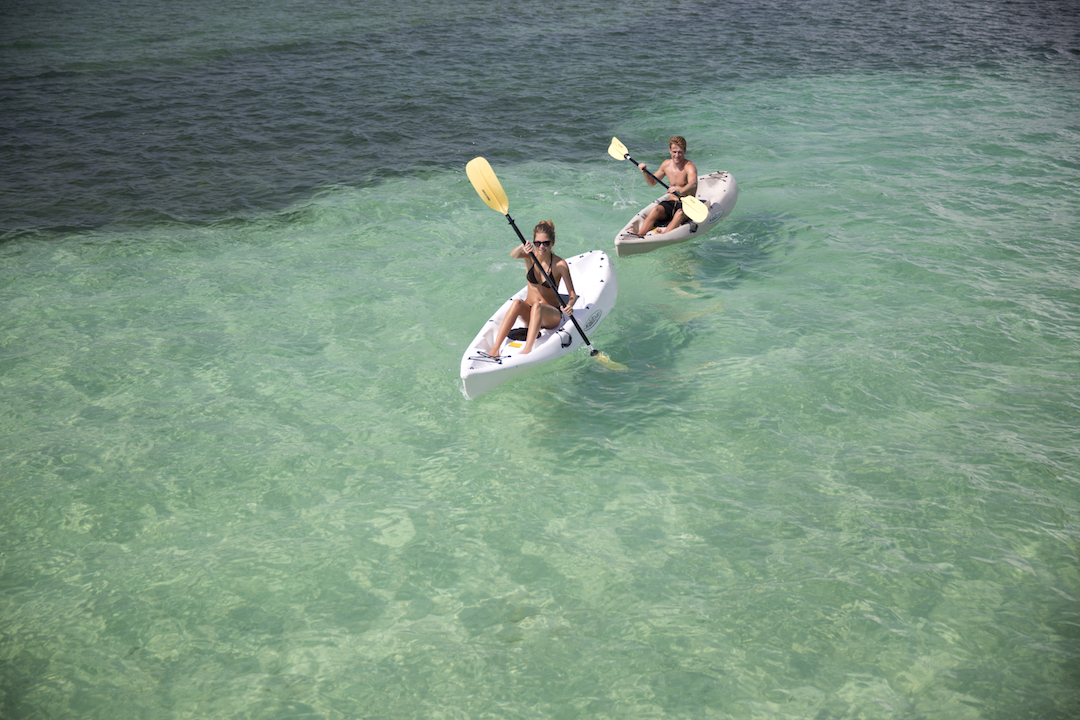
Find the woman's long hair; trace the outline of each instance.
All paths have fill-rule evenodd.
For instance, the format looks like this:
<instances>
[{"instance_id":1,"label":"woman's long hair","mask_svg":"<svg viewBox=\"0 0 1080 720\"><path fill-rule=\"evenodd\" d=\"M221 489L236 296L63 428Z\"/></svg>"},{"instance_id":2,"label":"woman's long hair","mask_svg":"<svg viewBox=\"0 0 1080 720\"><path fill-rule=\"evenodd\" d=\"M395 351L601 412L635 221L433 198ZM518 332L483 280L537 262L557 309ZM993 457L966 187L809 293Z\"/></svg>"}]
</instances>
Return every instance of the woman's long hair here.
<instances>
[{"instance_id":1,"label":"woman's long hair","mask_svg":"<svg viewBox=\"0 0 1080 720\"><path fill-rule=\"evenodd\" d=\"M536 235L542 232L548 235L551 240L553 246L556 239L555 234L555 228L552 220L543 220L534 227L533 233L533 237L535 240Z\"/></svg>"}]
</instances>

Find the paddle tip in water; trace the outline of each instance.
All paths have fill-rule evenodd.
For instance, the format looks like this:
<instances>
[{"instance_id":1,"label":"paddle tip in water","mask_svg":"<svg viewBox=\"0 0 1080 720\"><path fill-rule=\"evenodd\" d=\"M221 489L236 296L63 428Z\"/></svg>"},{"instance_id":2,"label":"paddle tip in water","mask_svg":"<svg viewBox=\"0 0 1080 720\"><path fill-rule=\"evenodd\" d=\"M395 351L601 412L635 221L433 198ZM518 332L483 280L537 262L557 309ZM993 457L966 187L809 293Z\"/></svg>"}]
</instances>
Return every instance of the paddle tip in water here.
<instances>
[{"instance_id":1,"label":"paddle tip in water","mask_svg":"<svg viewBox=\"0 0 1080 720\"><path fill-rule=\"evenodd\" d=\"M618 371L624 371L628 370L627 366L617 362L608 357L607 355L596 350L594 350L590 353L597 358L601 365L611 370Z\"/></svg>"}]
</instances>

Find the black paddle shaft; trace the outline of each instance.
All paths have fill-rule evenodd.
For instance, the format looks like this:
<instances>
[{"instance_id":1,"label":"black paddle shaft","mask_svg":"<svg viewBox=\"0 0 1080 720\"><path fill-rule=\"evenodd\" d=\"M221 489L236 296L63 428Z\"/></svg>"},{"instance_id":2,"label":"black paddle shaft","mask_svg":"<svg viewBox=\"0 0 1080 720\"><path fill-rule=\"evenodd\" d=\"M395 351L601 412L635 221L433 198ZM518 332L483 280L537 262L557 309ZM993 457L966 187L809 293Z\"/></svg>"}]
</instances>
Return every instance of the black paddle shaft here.
<instances>
[{"instance_id":1,"label":"black paddle shaft","mask_svg":"<svg viewBox=\"0 0 1080 720\"><path fill-rule=\"evenodd\" d=\"M565 308L566 304L559 293L558 288L552 278L532 252L528 252L535 266L538 267L548 285L553 291L560 305L560 308ZM580 335L585 344L589 347L590 355L595 356L600 352L593 347L572 313L567 314L567 315ZM511 216L507 213L506 218L517 234L523 246L527 245L526 239L519 229Z\"/></svg>"},{"instance_id":2,"label":"black paddle shaft","mask_svg":"<svg viewBox=\"0 0 1080 720\"><path fill-rule=\"evenodd\" d=\"M646 170L650 176L660 184L666 189L670 190L670 187L652 173ZM638 164L627 152L626 157L627 159L636 166ZM670 191L678 197L681 197L681 194L677 191Z\"/></svg>"}]
</instances>

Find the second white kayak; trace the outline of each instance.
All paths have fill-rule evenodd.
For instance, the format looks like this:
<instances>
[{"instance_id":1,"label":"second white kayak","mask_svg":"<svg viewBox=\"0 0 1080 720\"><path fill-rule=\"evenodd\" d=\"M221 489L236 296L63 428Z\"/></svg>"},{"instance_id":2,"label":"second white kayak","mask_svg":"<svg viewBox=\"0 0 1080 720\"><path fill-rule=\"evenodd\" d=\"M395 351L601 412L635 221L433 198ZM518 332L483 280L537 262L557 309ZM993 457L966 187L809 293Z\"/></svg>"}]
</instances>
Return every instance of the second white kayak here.
<instances>
[{"instance_id":1,"label":"second white kayak","mask_svg":"<svg viewBox=\"0 0 1080 720\"><path fill-rule=\"evenodd\" d=\"M621 256L643 253L704 236L732 211L737 201L738 187L734 177L726 171L718 171L705 175L699 176L696 197L707 205L709 213L702 223L686 222L669 232L663 233L664 228L653 229L643 237L636 234L637 229L660 200L654 201L637 213L615 237L616 255Z\"/></svg>"}]
</instances>

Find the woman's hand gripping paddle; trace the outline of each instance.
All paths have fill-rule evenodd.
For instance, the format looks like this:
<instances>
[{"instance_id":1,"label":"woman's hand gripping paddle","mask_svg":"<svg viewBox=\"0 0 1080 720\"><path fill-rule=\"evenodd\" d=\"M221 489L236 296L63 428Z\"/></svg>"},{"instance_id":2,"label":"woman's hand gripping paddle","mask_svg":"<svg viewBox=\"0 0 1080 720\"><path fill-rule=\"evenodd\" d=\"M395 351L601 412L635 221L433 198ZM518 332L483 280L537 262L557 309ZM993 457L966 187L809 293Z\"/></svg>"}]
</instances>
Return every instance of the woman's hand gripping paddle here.
<instances>
[{"instance_id":1,"label":"woman's hand gripping paddle","mask_svg":"<svg viewBox=\"0 0 1080 720\"><path fill-rule=\"evenodd\" d=\"M692 196L680 196L684 213L693 222L702 223L708 216L708 208L701 200ZM628 160L636 166L637 164L629 154L627 148L614 136L607 152L616 160ZM670 187L653 174L649 173L653 178L666 189Z\"/></svg>"},{"instance_id":2,"label":"woman's hand gripping paddle","mask_svg":"<svg viewBox=\"0 0 1080 720\"><path fill-rule=\"evenodd\" d=\"M510 215L508 198L490 165L483 157L477 157L466 164L466 172L476 191L488 206L504 215L517 234L523 246L527 245L527 241ZM610 369L619 370L627 370L626 366L613 361L593 347L572 313L567 315L590 351L590 355L596 357L604 365ZM538 260L531 252L529 254L535 265L539 269L548 285L552 289L562 308L567 306L558 292L558 288L551 277Z\"/></svg>"}]
</instances>

